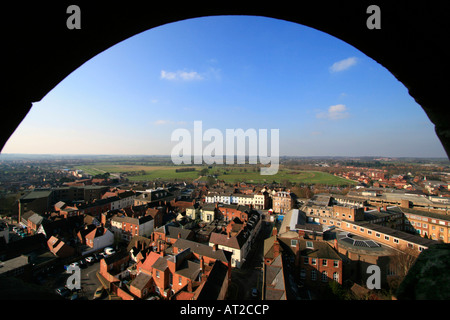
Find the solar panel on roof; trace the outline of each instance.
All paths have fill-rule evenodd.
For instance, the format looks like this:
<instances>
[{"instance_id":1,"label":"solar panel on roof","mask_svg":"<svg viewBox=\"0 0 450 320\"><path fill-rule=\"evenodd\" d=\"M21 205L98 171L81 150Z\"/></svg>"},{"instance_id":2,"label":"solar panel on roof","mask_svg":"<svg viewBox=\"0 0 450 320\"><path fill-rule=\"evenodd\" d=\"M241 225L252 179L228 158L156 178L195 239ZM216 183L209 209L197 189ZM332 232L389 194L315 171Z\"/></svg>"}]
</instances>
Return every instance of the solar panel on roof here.
<instances>
[{"instance_id":1,"label":"solar panel on roof","mask_svg":"<svg viewBox=\"0 0 450 320\"><path fill-rule=\"evenodd\" d=\"M375 242L371 240L369 240L365 242L367 243L369 247L373 248L375 247L379 247L379 245Z\"/></svg>"},{"instance_id":2,"label":"solar panel on roof","mask_svg":"<svg viewBox=\"0 0 450 320\"><path fill-rule=\"evenodd\" d=\"M346 237L341 240L348 243L349 243L353 245L353 240L347 237Z\"/></svg>"},{"instance_id":3,"label":"solar panel on roof","mask_svg":"<svg viewBox=\"0 0 450 320\"><path fill-rule=\"evenodd\" d=\"M357 240L355 240L354 244L355 246L364 247L369 247L366 243L365 241Z\"/></svg>"}]
</instances>

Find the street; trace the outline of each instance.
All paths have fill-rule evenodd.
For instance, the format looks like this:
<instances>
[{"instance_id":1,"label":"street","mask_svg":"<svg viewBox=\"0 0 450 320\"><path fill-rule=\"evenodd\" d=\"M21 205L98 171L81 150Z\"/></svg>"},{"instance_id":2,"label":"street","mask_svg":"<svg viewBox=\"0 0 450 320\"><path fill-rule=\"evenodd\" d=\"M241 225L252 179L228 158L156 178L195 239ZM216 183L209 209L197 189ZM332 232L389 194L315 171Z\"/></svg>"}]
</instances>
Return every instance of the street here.
<instances>
[{"instance_id":1,"label":"street","mask_svg":"<svg viewBox=\"0 0 450 320\"><path fill-rule=\"evenodd\" d=\"M83 268L80 268L81 288L78 293L78 299L85 300L92 300L95 291L101 284L99 280L96 275L99 270L100 262L95 262L92 264L90 264ZM52 272L48 274L41 279L40 284L54 290L58 288L65 287L68 279L72 275L64 270L57 270L59 271Z\"/></svg>"},{"instance_id":2,"label":"street","mask_svg":"<svg viewBox=\"0 0 450 320\"><path fill-rule=\"evenodd\" d=\"M231 281L228 295L228 299L233 300L250 300L252 299L261 300L261 296L263 280L263 254L264 240L269 236L272 229L272 223L263 220L262 223L260 232L251 249L246 258L246 260L240 269L232 269ZM257 288L257 297L252 297L252 289Z\"/></svg>"}]
</instances>

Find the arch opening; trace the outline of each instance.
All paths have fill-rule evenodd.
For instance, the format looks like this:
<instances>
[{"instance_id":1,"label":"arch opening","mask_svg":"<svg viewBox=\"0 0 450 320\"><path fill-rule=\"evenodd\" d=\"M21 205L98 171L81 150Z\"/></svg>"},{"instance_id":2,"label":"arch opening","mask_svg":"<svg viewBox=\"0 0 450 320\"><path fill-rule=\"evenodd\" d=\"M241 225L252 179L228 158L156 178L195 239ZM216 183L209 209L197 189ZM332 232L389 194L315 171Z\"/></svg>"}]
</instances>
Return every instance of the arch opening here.
<instances>
[{"instance_id":1,"label":"arch opening","mask_svg":"<svg viewBox=\"0 0 450 320\"><path fill-rule=\"evenodd\" d=\"M282 4L270 6L220 5L207 6L182 4L177 6L161 3L156 11L153 4L131 3L124 6L94 3L83 3L83 28L77 32L70 32L66 26L66 9L72 3L60 2L56 4L29 4L25 7L15 3L9 3L3 7L8 14L2 21L6 27L3 39L6 47L12 49L6 51L5 65L2 74L7 80L3 103L16 111L2 120L2 147L29 111L32 102L39 101L55 86L84 62L117 43L143 31L168 23L196 17L220 15L250 15L270 17L302 24L330 34L354 46L385 67L408 88L410 94L424 110L435 126L436 133L448 155L450 150L450 128L448 122L449 112L441 103L446 100L445 94L449 65L441 63L447 59L442 39L446 39L448 27L444 13L447 5L443 3L438 5L426 4L420 6L410 3L382 3L382 28L375 33L366 28L367 8L372 4L369 0L343 3L297 3L295 9ZM12 30L8 27L16 25L19 20L21 28Z\"/></svg>"},{"instance_id":2,"label":"arch opening","mask_svg":"<svg viewBox=\"0 0 450 320\"><path fill-rule=\"evenodd\" d=\"M291 86L289 90L282 91L276 98L274 94L271 98L272 100L272 105L278 105L279 102L275 99L287 99L286 95L291 94L290 98L296 100L298 105L305 104L305 105L309 104L310 110L306 110L309 114L299 114L295 115L300 119L301 118L309 117L310 122L314 121L314 124L309 126L308 130L309 134L308 139L317 140L327 126L327 130L332 130L337 128L337 123L347 121L347 126L353 126L352 130L347 131L347 134L351 136L353 132L364 132L364 126L370 123L377 124L387 120L379 117L378 121L372 117L371 121L364 120L363 122L362 118L357 118L356 124L353 117L353 124L348 118L352 118L351 109L356 107L356 105L366 105L370 103L369 98L365 101L360 100L358 101L352 101L353 105L349 111L349 106L345 104L345 96L349 94L345 90L349 89L349 86L337 89L336 87L339 87L339 83L341 84L346 81L350 81L348 77L342 77L342 73L345 75L347 69L351 70L354 65L359 66L361 65L361 60L368 67L377 69L377 63L349 45L337 39L333 38L332 42L337 46L341 48L345 48L350 53L341 53L341 58L334 56L329 52L332 47L319 47L325 45L320 41L313 42L313 36L325 38L330 36L325 33L312 29L294 22L292 23L285 20L258 16L244 16L248 19L250 18L259 23L265 24L261 21L270 21L276 25L276 27L268 27L263 31L268 34L268 38L272 37L274 38L281 37L275 46L269 47L267 39L260 39L258 46L263 52L262 56L275 53L279 55L279 60L282 54L289 55L291 65L282 65L278 64L276 65L282 69L278 70L274 70L275 68L270 69L270 65L274 62L270 60L271 59L266 57L266 61L259 61L265 68L272 73L268 76L272 77L276 80L270 83L261 83L267 87L258 92L257 88L253 88L253 93L256 98L263 91L269 91L271 86L277 85L278 80L287 77L289 77L295 81L299 82L298 78L296 81L295 73L305 73L309 78L307 82L304 78L303 83L299 85L299 90L303 84L303 86L310 86L308 91L306 90L296 96L291 93L296 90ZM157 28L153 28L138 34L121 42L88 61L83 66L76 70L73 74L79 73L81 69L86 69L88 65L93 65L99 56L104 55L108 56L110 49L114 51L116 47L125 47L127 43L131 43L132 46L139 46L135 39L142 37L150 31L156 31L153 33L162 32L164 35L165 30L171 29L171 25L182 24L188 24L192 28L196 28L192 25L192 21L206 21L204 26L206 26L213 23L214 19L231 18L235 20L231 24L222 26L224 32L226 29L230 34L226 41L232 43L233 31L236 37L241 30L246 30L247 34L250 38L253 36L262 37L261 33L257 33L257 27L252 27L252 25L244 22L245 25L238 26L239 24L239 20L242 16L212 16L208 17L201 17L185 20L170 24L165 24ZM214 58L207 59L207 57L203 56L203 62L196 61L197 65L202 64L204 65L199 69L204 68L201 70L190 69L182 66L175 66L171 69L163 66L159 66L160 70L152 70L153 74L159 74L158 81L163 81L175 83L185 82L189 82L191 86L190 89L195 88L196 81L198 83L212 82L224 79L219 79L222 75L220 74L221 70L217 65L214 65ZM313 46L316 45L317 47L316 57L308 56L307 58L311 60L317 59L321 59L322 65L322 69L308 69L308 63L302 65L300 69L295 70L295 61L292 60L297 53L300 57L298 50L293 53L289 51L288 45L289 41L295 41L299 42L304 41L302 45L307 46L307 45ZM321 93L316 92L315 97L317 100L324 99L320 102L312 102L314 98L310 93L312 86L309 82L313 81L310 79L316 77L319 72L321 72L326 75L329 82L328 86L329 90L325 90ZM184 125L186 121L182 119L178 120L168 120L163 118L157 119L152 123L148 123L157 126L160 131L162 127L167 124L176 124L176 123ZM276 35L276 28L285 29L289 32L296 28L302 31L300 33L304 33L297 39L290 34L290 38L286 37L284 40L282 34ZM172 55L175 60L182 57L182 46L179 46L171 52L166 52L165 55ZM111 72L107 70L107 66L103 66L103 71L108 75L102 79L99 75L102 73L100 72L90 75L92 77L99 77L98 83L105 81L107 77L112 76L113 79L115 75L109 74ZM229 100L228 105L224 104L223 106L226 110L230 110L230 108L234 108L232 113L236 113L235 111L243 106L233 105L233 101ZM106 109L102 109L102 114L94 114L94 117L100 118L105 116L108 120L108 108L106 105ZM247 46L248 54L253 54L252 58L256 60L260 60L265 58L258 58L256 52L251 50L248 43ZM238 126L243 128L248 127L258 127L259 124L254 123L250 125L244 122L243 122ZM135 88L127 87L129 91L138 91L142 89L145 91L143 87L139 88L139 84L135 83ZM144 102L148 105L154 103L156 104L157 98L148 97L148 101ZM239 53L227 52L234 60L239 60ZM380 78L373 77L373 86L378 85L380 79L384 79L380 74ZM311 95L310 101L298 101L302 99L302 95ZM286 108L291 112L295 108L294 103L288 102L289 107ZM161 55L152 57L153 61L157 61L162 59L163 55L161 52ZM378 140L382 145L382 143L390 140L388 136ZM112 89L111 94L117 94L120 88L116 86L116 90ZM394 119L395 121L391 122L391 126L398 126L399 122ZM183 41L182 37L178 36L174 42L178 42ZM303 154L304 156L308 154L321 155L325 154L320 154L306 151L306 154ZM136 67L132 62L128 61L128 65L135 69ZM387 114L390 112L387 108L383 110L377 110ZM214 39L215 35L211 33L207 36L211 39ZM325 92L329 95L328 100L322 98L326 94L322 93ZM390 109L394 111L396 107L391 102ZM329 136L328 138L335 138L334 145L338 139L335 133L334 137ZM268 117L272 120L276 118L275 113ZM394 77L391 79L393 86L400 84L395 81L392 81ZM228 90L237 90L236 87L229 86ZM339 154L335 151L330 152L335 155L343 156L343 154ZM262 127L269 128L269 123L266 122ZM250 102L254 105L253 108L256 108L255 104L257 104L256 100ZM183 105L183 100L178 100L178 105ZM185 111L189 110L190 106L183 106ZM93 112L94 108L90 108L85 112ZM199 52L206 49L202 48L197 52L197 56L200 56ZM334 98L330 96L332 95L326 91L333 91ZM208 106L203 105L203 110L208 110ZM285 149L294 149L286 144ZM189 105L189 103L194 104L199 104L195 101L186 103ZM99 153L118 153L116 152L108 152L103 151ZM122 49L122 54L126 54L126 49ZM305 126L310 125L305 122L300 126ZM325 148L329 153L330 151L330 146L329 146ZM258 78L262 78L265 75L261 73ZM336 82L337 77L341 75L341 79ZM265 108L270 110L270 106L266 104ZM184 32L184 37L188 36L188 32ZM226 46L222 45L222 50L226 50ZM136 47L135 53L139 51L139 47ZM130 58L139 60L138 56ZM197 91L197 95L201 96L201 92ZM281 48L284 45L285 47L283 53ZM374 90L371 95L375 95L377 94ZM222 94L221 98L224 99L226 95ZM357 82L355 82L351 85L357 86ZM408 103L411 107L414 103L410 102ZM349 48L353 48L354 51L350 52ZM58 85L54 90L59 91ZM235 47L235 51L239 51L239 48ZM321 78L318 82L322 81L326 78ZM124 106L128 102L122 101ZM140 136L142 136L146 133L141 132ZM293 134L289 133L285 136L290 136ZM121 70L126 74L126 69ZM67 78L70 82L71 75ZM249 82L256 81L256 78L255 78ZM72 109L77 111L77 106ZM210 121L209 126L214 126ZM336 81L333 87L332 81ZM99 96L93 98L99 100ZM216 117L220 117L220 115L216 113ZM230 123L227 127L233 127ZM358 90L352 89L354 93ZM400 117L397 114L394 118ZM192 122L196 119L189 119ZM245 47L245 43L240 45ZM251 59L244 63L249 63ZM114 84L111 84L112 88L114 88ZM237 102L237 104L242 104L242 102ZM111 116L108 121L112 121ZM295 127L291 123L290 127ZM354 125L359 123L359 127ZM341 136L341 140L346 137ZM304 145L299 147L304 149ZM357 154L352 154L352 156L357 156ZM164 90L168 91L167 86ZM278 120L283 121L282 117ZM205 86L207 87L211 84L210 83ZM186 88L182 88L182 90L187 90ZM77 99L74 94L74 100ZM246 98L249 99L249 93ZM306 40L301 37L305 36ZM367 72L366 77L370 74ZM172 110L173 113L178 111ZM249 119L247 114L246 120ZM191 37L189 41L193 41ZM210 39L208 43L212 43ZM197 109L198 113L201 109ZM121 116L121 120L125 119ZM361 123L365 123L362 127ZM225 130L224 126L221 130ZM221 57L222 61L225 58ZM213 86L208 87L213 89ZM216 44L217 47L221 47L220 46ZM210 102L211 107L213 103ZM425 142L423 146L427 145ZM86 153L93 153L91 151ZM249 74L250 71L246 70ZM51 96L52 92L48 95ZM166 155L168 150L165 151ZM237 27L234 30L233 27ZM189 45L186 42L185 45ZM276 53L278 49L279 53ZM194 82L194 88L192 85ZM84 96L81 93L80 96ZM118 95L116 99L119 99ZM262 101L258 102L262 104ZM214 110L215 108L209 108ZM187 116L187 112L186 114L183 116ZM143 123L142 126L146 126ZM73 130L77 130L74 127ZM412 134L415 131L411 131ZM291 147L293 142L291 141ZM63 145L60 142L59 145ZM400 145L403 143L397 143ZM130 153L136 153L135 151ZM99 103L101 106L102 102ZM407 124L404 129L408 126ZM35 111L32 110L31 113ZM418 136L415 140L419 138ZM310 41L308 45L308 41Z\"/></svg>"}]
</instances>

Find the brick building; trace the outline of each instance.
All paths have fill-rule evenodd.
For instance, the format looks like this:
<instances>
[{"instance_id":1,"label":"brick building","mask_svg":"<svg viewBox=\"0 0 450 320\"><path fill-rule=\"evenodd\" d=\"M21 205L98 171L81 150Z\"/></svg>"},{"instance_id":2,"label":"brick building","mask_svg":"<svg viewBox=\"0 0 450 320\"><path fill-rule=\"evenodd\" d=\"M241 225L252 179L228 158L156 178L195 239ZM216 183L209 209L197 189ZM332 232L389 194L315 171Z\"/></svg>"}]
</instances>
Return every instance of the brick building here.
<instances>
[{"instance_id":1,"label":"brick building","mask_svg":"<svg viewBox=\"0 0 450 320\"><path fill-rule=\"evenodd\" d=\"M242 221L247 221L250 213L253 209L249 206L241 205L235 205L231 204L233 205L218 205L217 208L221 215L221 218L226 221L231 221L236 218L238 218Z\"/></svg>"},{"instance_id":2,"label":"brick building","mask_svg":"<svg viewBox=\"0 0 450 320\"><path fill-rule=\"evenodd\" d=\"M404 227L406 231L410 231L414 232L422 237L426 237L434 240L441 241L446 243L450 243L450 216L445 214L441 214L419 210L412 209L408 208L400 208L404 214Z\"/></svg>"},{"instance_id":3,"label":"brick building","mask_svg":"<svg viewBox=\"0 0 450 320\"><path fill-rule=\"evenodd\" d=\"M309 239L299 236L295 238L283 238L281 234L278 238L279 243L284 245L284 251L293 253L294 258L294 266L301 281L308 285L316 287L318 286L327 285L330 280L336 281L337 283L342 284L343 278L343 266L341 257L326 241Z\"/></svg>"},{"instance_id":4,"label":"brick building","mask_svg":"<svg viewBox=\"0 0 450 320\"><path fill-rule=\"evenodd\" d=\"M273 211L276 213L284 214L285 213L293 208L293 200L290 192L286 191L279 191L272 195L272 203Z\"/></svg>"},{"instance_id":5,"label":"brick building","mask_svg":"<svg viewBox=\"0 0 450 320\"><path fill-rule=\"evenodd\" d=\"M134 236L144 236L149 237L154 230L154 221L152 215L148 215L136 218L124 216L115 216L111 218L111 231L117 236L127 241L128 241Z\"/></svg>"}]
</instances>

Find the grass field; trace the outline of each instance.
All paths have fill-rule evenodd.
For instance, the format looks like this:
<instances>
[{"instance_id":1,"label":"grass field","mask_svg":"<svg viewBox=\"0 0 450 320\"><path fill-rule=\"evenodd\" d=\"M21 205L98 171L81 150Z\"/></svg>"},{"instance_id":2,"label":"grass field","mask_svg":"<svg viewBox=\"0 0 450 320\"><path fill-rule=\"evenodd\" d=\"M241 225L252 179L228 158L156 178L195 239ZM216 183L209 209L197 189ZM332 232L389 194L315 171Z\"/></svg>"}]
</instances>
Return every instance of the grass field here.
<instances>
[{"instance_id":1,"label":"grass field","mask_svg":"<svg viewBox=\"0 0 450 320\"><path fill-rule=\"evenodd\" d=\"M216 174L219 179L232 183L237 182L259 183L282 182L289 181L293 183L318 184L339 185L353 185L355 182L341 178L325 172L315 171L304 171L281 168L276 175L267 176L261 175L259 171L250 166L245 167L231 166L216 166L208 170L208 174ZM136 171L145 171L145 174L141 175L128 176L129 181L141 181L161 179L167 179L192 180L200 177L200 171L206 167L196 166L196 171L182 172L176 172L175 170L181 168L192 168L192 166L157 166L135 165L127 165L104 162L98 162L91 165L87 165L76 167L91 175L101 174L106 172L113 173L120 173Z\"/></svg>"}]
</instances>

